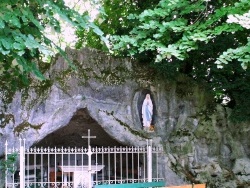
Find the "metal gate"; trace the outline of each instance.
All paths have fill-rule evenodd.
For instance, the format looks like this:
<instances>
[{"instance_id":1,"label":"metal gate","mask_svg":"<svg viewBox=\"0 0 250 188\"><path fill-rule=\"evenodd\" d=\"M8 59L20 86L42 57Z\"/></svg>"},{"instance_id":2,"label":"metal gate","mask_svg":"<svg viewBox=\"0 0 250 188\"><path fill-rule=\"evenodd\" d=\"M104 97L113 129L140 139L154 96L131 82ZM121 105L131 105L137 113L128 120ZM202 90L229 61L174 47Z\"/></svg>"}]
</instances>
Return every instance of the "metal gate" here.
<instances>
[{"instance_id":1,"label":"metal gate","mask_svg":"<svg viewBox=\"0 0 250 188\"><path fill-rule=\"evenodd\" d=\"M6 168L5 185L6 188L38 188L42 187L47 188L90 188L97 184L117 184L124 183L147 182L163 180L162 173L162 167L159 163L160 159L163 155L163 150L159 147L152 147L152 141L148 139L146 147L91 147L90 144L88 148L66 148L62 147L46 148L25 148L25 140L20 140L20 148L8 148L8 143L5 144L6 161L10 155L17 154L18 158L18 163L14 164L12 168Z\"/></svg>"}]
</instances>

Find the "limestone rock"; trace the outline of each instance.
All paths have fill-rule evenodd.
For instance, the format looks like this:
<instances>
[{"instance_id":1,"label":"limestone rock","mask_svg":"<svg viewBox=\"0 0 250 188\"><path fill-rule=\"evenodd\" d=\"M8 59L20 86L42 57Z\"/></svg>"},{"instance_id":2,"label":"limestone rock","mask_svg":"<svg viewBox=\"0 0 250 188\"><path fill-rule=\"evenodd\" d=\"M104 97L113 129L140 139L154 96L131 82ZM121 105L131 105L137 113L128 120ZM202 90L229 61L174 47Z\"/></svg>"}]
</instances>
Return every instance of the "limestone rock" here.
<instances>
[{"instance_id":1,"label":"limestone rock","mask_svg":"<svg viewBox=\"0 0 250 188\"><path fill-rule=\"evenodd\" d=\"M116 59L91 49L73 50L67 49L71 60L77 64L77 71L67 69L68 65L60 56L46 74L51 79L51 83L47 83L48 87L44 87L34 84L26 94L27 98L23 99L22 93L16 93L12 102L8 107L1 119L0 138L0 155L4 155L4 144L7 139L9 147L18 147L20 138L25 138L27 147L38 144L79 145L86 143L86 141L79 140L84 132L90 128L96 130L97 139L93 141L93 145L108 144L138 145L137 146L145 145L147 139L152 139L154 145L163 146L165 154L161 162L162 171L168 184L176 185L188 182L206 182L210 186L230 187L230 181L233 188L239 185L250 183L250 164L249 160L250 152L249 134L250 130L248 124L235 125L227 119L228 109L218 105L212 114L206 108L206 104L212 103L210 98L203 88L184 76L177 77L177 82L169 82L158 79L154 80L143 66L139 67L127 59ZM155 128L153 132L149 132L142 129L141 106L146 93L151 93L154 110L153 124Z\"/></svg>"},{"instance_id":2,"label":"limestone rock","mask_svg":"<svg viewBox=\"0 0 250 188\"><path fill-rule=\"evenodd\" d=\"M233 169L234 174L236 175L241 184L250 182L250 159L248 158L239 158L241 159L236 159Z\"/></svg>"}]
</instances>

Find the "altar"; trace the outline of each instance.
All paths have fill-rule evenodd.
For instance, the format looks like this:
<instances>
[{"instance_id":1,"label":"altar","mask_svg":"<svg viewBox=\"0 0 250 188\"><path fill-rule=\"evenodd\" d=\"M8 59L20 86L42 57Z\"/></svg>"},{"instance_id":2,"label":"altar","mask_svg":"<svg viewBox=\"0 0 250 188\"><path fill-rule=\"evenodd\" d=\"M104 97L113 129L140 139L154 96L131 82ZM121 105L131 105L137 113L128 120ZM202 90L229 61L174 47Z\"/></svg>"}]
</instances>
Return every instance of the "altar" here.
<instances>
[{"instance_id":1,"label":"altar","mask_svg":"<svg viewBox=\"0 0 250 188\"><path fill-rule=\"evenodd\" d=\"M87 166L89 165L84 165L82 166L59 166L59 167L63 174L63 182L66 186L67 184L67 174L69 173L73 173L73 187L75 188L82 187L86 187L90 188L93 187L93 174L101 170L106 166L102 165L95 165Z\"/></svg>"}]
</instances>

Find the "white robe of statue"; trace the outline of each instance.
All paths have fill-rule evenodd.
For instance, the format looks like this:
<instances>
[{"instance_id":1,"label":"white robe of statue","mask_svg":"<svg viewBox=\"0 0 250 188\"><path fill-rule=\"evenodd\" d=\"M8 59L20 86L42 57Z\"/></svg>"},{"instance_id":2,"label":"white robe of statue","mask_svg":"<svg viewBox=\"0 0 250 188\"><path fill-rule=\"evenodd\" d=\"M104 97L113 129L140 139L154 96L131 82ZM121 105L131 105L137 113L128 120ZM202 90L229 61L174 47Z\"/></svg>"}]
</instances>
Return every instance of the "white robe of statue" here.
<instances>
[{"instance_id":1,"label":"white robe of statue","mask_svg":"<svg viewBox=\"0 0 250 188\"><path fill-rule=\"evenodd\" d=\"M150 94L147 94L143 102L142 108L142 112L143 126L146 127L150 127L152 121L153 111L153 106L152 101L150 97Z\"/></svg>"}]
</instances>

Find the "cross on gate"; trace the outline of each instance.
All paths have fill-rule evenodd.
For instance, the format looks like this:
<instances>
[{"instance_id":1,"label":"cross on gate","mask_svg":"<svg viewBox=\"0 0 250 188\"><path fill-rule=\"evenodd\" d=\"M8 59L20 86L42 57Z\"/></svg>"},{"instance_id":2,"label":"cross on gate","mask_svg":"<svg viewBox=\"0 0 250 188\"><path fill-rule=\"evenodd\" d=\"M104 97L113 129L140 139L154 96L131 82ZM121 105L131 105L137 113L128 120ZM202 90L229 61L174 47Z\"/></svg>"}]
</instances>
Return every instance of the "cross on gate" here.
<instances>
[{"instance_id":1,"label":"cross on gate","mask_svg":"<svg viewBox=\"0 0 250 188\"><path fill-rule=\"evenodd\" d=\"M82 138L87 138L88 140L88 146L90 146L90 139L92 138L96 138L96 136L91 136L90 133L90 129L88 129L88 135L86 136L82 136Z\"/></svg>"},{"instance_id":2,"label":"cross on gate","mask_svg":"<svg viewBox=\"0 0 250 188\"><path fill-rule=\"evenodd\" d=\"M87 138L88 140L88 154L87 152L88 158L88 173L89 171L88 175L89 185L88 183L88 188L91 188L92 187L91 172L91 155L92 155L90 143L90 139L92 138L96 138L96 136L91 136L90 133L90 129L88 129L88 135L86 136L82 136L82 138Z\"/></svg>"}]
</instances>

